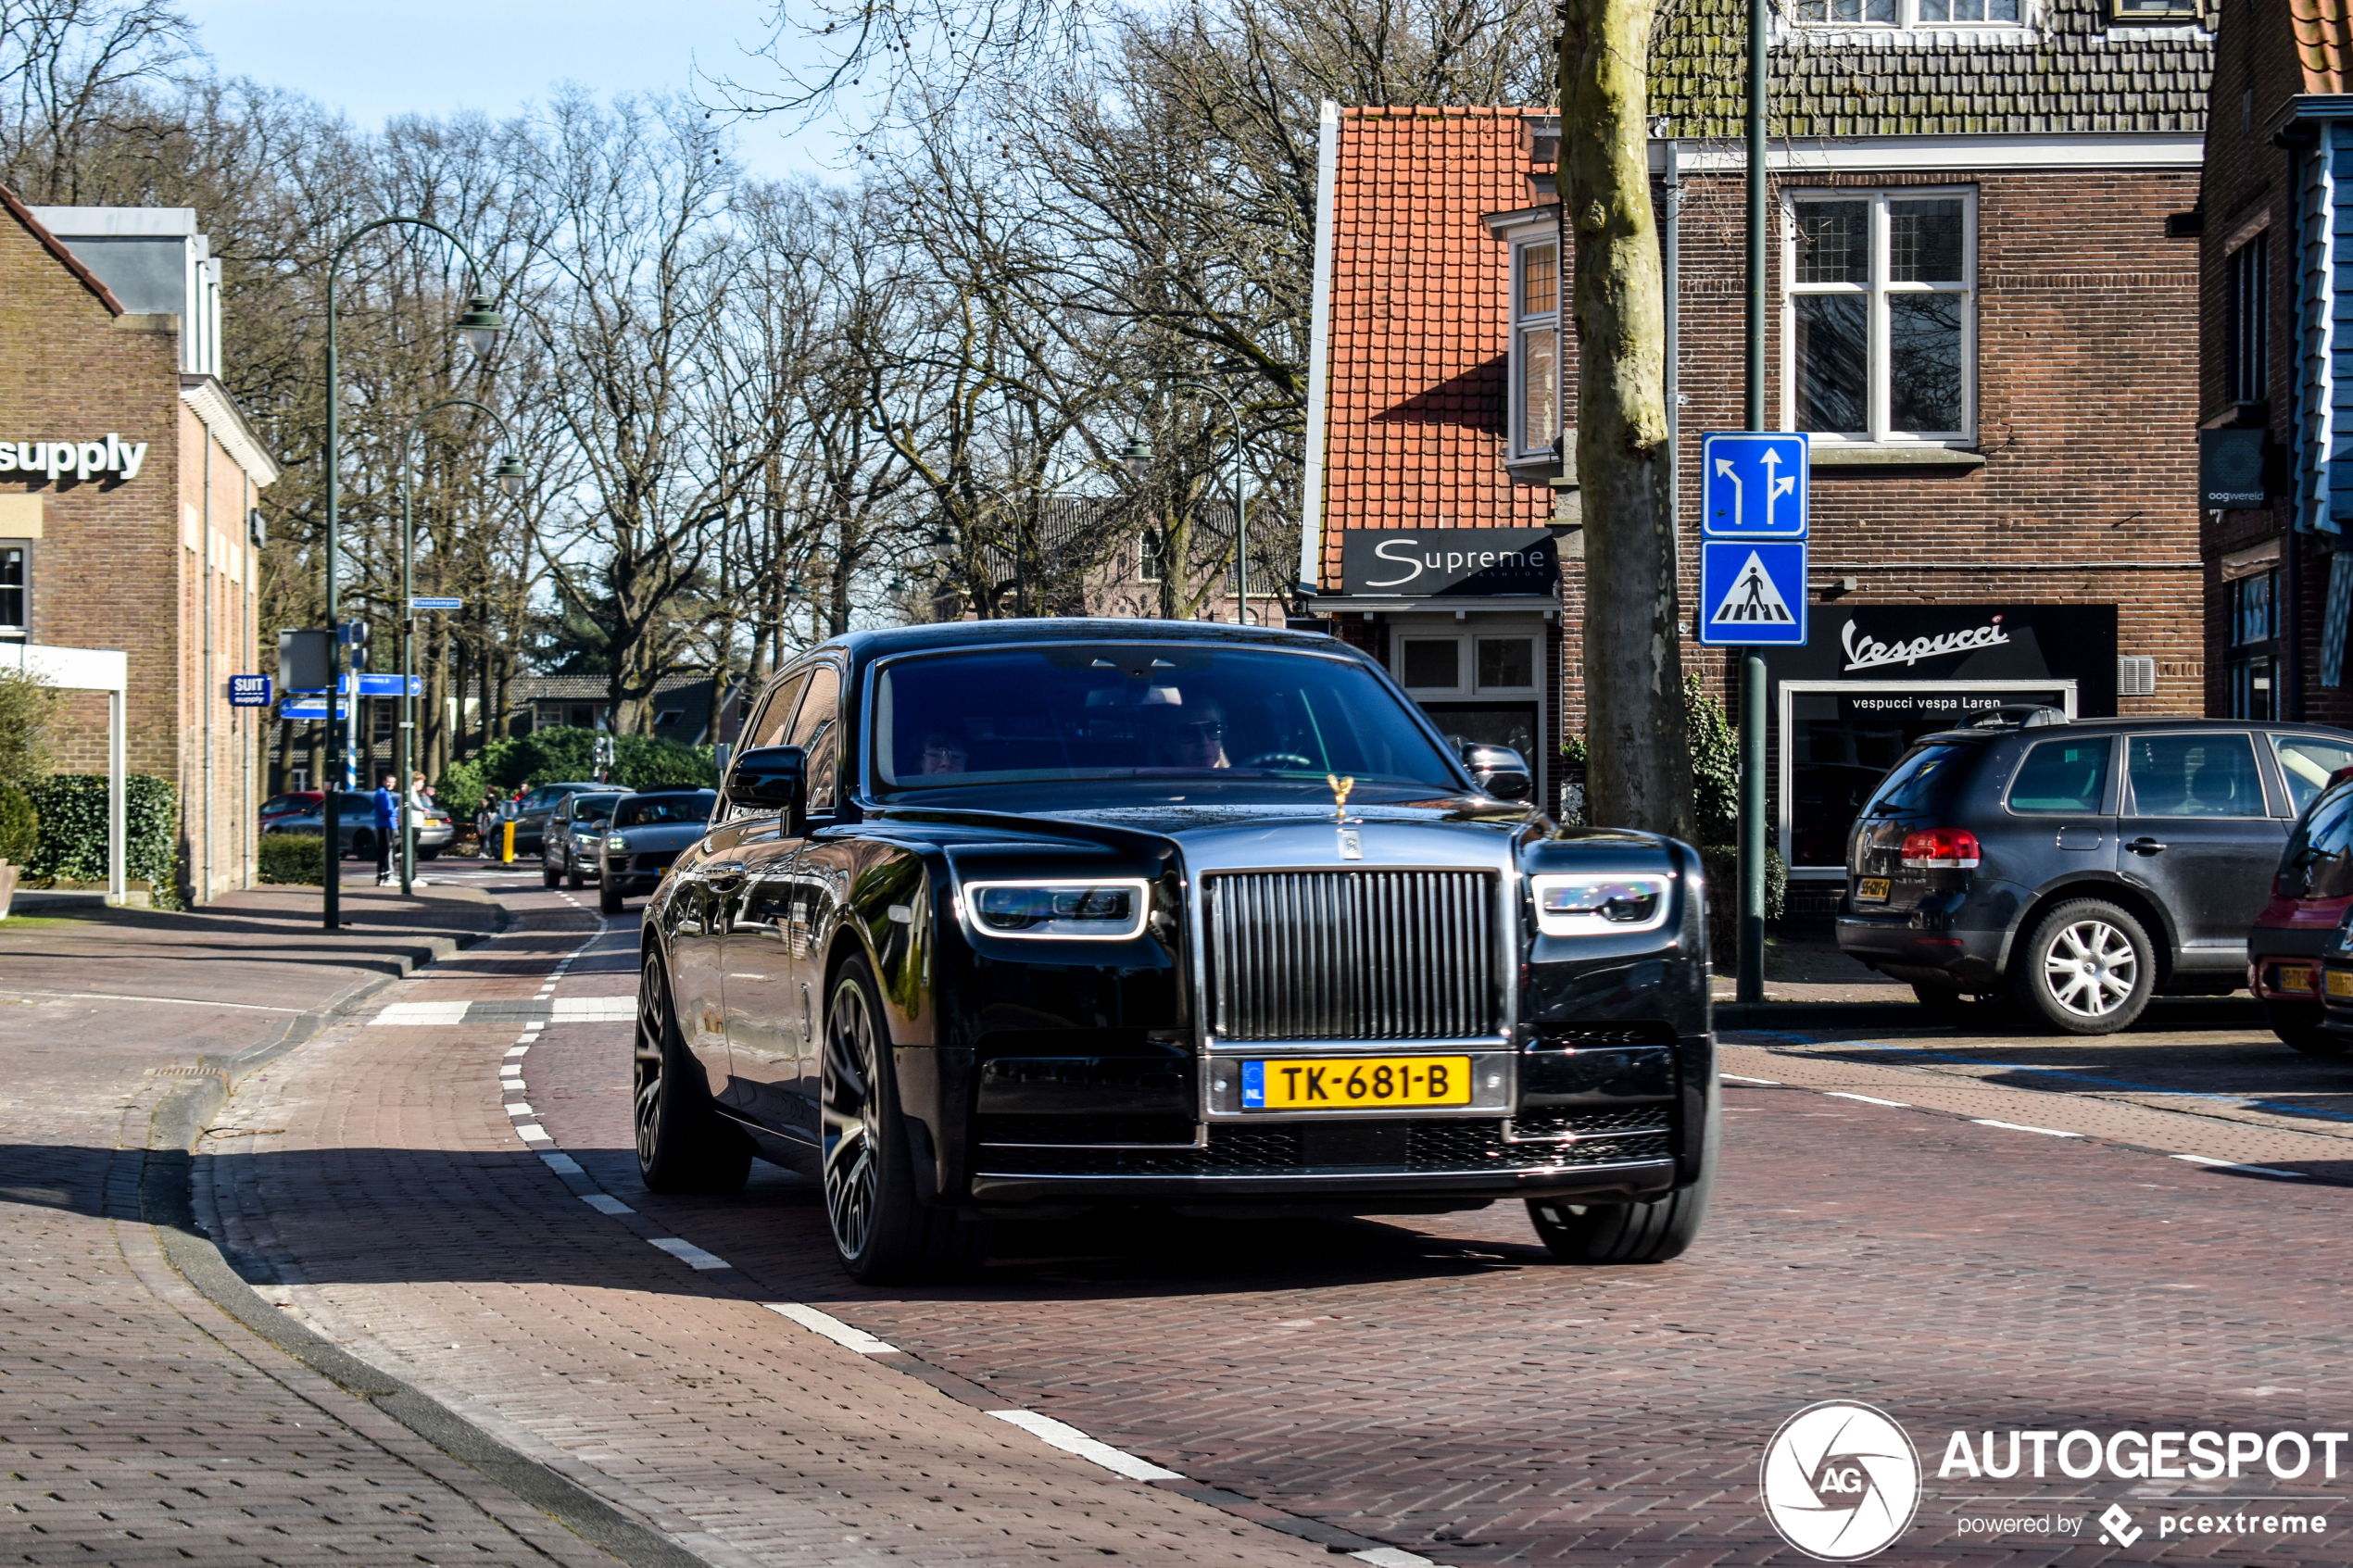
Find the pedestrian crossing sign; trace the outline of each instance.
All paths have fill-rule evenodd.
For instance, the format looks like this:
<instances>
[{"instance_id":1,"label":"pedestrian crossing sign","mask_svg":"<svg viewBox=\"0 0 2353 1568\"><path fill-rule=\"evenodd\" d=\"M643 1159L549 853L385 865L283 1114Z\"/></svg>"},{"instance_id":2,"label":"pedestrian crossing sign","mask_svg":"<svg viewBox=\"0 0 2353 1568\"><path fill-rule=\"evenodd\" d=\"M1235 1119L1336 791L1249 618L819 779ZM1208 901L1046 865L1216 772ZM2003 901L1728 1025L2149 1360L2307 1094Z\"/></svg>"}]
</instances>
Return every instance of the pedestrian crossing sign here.
<instances>
[{"instance_id":1,"label":"pedestrian crossing sign","mask_svg":"<svg viewBox=\"0 0 2353 1568\"><path fill-rule=\"evenodd\" d=\"M1706 541L1703 542L1698 639L1704 646L1803 645L1806 639L1805 576L1806 547L1803 542Z\"/></svg>"}]
</instances>

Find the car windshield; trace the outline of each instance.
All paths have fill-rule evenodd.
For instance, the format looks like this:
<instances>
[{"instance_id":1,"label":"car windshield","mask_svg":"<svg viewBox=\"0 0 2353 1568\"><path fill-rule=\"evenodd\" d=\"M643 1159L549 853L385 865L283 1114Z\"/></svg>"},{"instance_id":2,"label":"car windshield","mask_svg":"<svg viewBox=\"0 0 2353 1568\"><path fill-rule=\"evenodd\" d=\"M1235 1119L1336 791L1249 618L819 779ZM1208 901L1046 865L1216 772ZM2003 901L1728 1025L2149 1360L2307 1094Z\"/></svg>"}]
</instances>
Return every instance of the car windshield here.
<instances>
[{"instance_id":1,"label":"car windshield","mask_svg":"<svg viewBox=\"0 0 2353 1568\"><path fill-rule=\"evenodd\" d=\"M662 824L703 824L711 819L717 799L714 791L704 790L629 797L616 809L611 826L617 829Z\"/></svg>"},{"instance_id":2,"label":"car windshield","mask_svg":"<svg viewBox=\"0 0 2353 1568\"><path fill-rule=\"evenodd\" d=\"M572 807L572 818L576 822L601 822L611 814L617 801L623 797L617 796L597 796L582 795L574 797Z\"/></svg>"},{"instance_id":3,"label":"car windshield","mask_svg":"<svg viewBox=\"0 0 2353 1568\"><path fill-rule=\"evenodd\" d=\"M1036 648L993 649L911 659L885 667L876 694L876 771L884 786L900 791L1000 784L1130 778L1277 779L1321 783L1328 776L1455 792L1465 787L1443 752L1390 688L1354 660L1271 649L1140 644L1063 645Z\"/></svg>"},{"instance_id":4,"label":"car windshield","mask_svg":"<svg viewBox=\"0 0 2353 1568\"><path fill-rule=\"evenodd\" d=\"M1975 747L1952 745L1926 746L1899 762L1876 789L1861 814L1866 817L1931 813L1943 809L1949 786L1961 771L1961 763Z\"/></svg>"},{"instance_id":5,"label":"car windshield","mask_svg":"<svg viewBox=\"0 0 2353 1568\"><path fill-rule=\"evenodd\" d=\"M315 809L318 803L315 799L303 795L288 794L272 797L261 809L261 814L274 814Z\"/></svg>"}]
</instances>

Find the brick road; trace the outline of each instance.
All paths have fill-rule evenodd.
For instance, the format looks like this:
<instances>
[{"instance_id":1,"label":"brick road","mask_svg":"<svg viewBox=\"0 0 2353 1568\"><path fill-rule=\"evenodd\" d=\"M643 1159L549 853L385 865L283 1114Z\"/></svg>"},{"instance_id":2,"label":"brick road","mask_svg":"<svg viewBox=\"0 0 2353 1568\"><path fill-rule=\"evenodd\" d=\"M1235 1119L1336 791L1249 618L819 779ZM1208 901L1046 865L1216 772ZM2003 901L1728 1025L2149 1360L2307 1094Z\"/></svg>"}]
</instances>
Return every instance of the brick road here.
<instances>
[{"instance_id":1,"label":"brick road","mask_svg":"<svg viewBox=\"0 0 2353 1568\"><path fill-rule=\"evenodd\" d=\"M1576 1272L1548 1262L1515 1209L1410 1222L1316 1224L1120 1220L1008 1229L988 1281L968 1290L863 1291L836 1273L808 1185L762 1166L738 1199L658 1199L636 1187L628 1135L625 1022L344 1028L320 1039L233 1100L201 1181L222 1235L283 1271L274 1294L323 1329L719 1562L1142 1558L1298 1562L1296 1546L1238 1519L1314 1520L1443 1562L1796 1562L1757 1512L1755 1469L1763 1440L1795 1409L1825 1397L1870 1399L1908 1427L1931 1470L1919 1523L1886 1560L1909 1562L2347 1562L2339 1481L1975 1483L1933 1478L1945 1435L1957 1428L2345 1430L2353 1424L2341 1323L2348 1282L2338 1082L2219 1014L2223 1025L2072 1048L1929 1035L1858 1042L1753 1035L1728 1049L1728 1069L1776 1084L1733 1087L1716 1217L1694 1255L1660 1270ZM2082 1519L2120 1499L2148 1526L2167 1496L2330 1515L2319 1540L2210 1537L2117 1548L1957 1535L1991 1507ZM499 894L522 919L499 964L430 970L386 1000L522 996L596 924L578 904L532 887ZM1000 1404L1040 1411L1241 1499L1224 1512L1088 1468L973 1413ZM571 963L555 998L624 997L634 983L634 936L623 928ZM760 1300L810 1301L917 1358L859 1357L761 1311ZM592 1210L515 1133L501 1100L528 1099L529 1115L625 1215ZM2270 1163L2310 1181L2197 1168L2171 1154ZM647 1241L678 1237L732 1266L698 1272ZM521 1091L501 1097L497 1068L527 1035Z\"/></svg>"}]
</instances>

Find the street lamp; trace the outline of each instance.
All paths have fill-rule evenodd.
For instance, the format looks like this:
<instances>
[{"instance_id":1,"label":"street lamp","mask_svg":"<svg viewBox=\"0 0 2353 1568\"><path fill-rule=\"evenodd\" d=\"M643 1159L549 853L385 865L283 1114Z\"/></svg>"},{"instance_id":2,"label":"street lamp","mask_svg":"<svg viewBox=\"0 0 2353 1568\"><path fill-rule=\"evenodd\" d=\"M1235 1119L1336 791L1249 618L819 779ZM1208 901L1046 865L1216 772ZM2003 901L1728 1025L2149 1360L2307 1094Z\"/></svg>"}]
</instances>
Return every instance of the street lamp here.
<instances>
[{"instance_id":1,"label":"street lamp","mask_svg":"<svg viewBox=\"0 0 2353 1568\"><path fill-rule=\"evenodd\" d=\"M1122 452L1120 460L1123 467L1131 479L1140 483L1149 473L1154 456L1153 450L1149 442L1139 434L1129 441Z\"/></svg>"},{"instance_id":2,"label":"street lamp","mask_svg":"<svg viewBox=\"0 0 2353 1568\"><path fill-rule=\"evenodd\" d=\"M401 721L399 730L397 782L401 797L400 887L404 898L414 894L415 823L409 798L413 765L416 722L414 654L416 610L413 590L413 501L410 482L410 452L415 436L434 412L460 406L487 416L510 442L510 450L493 474L502 492L510 497L519 495L529 475L511 445L512 433L497 411L472 398L447 398L423 408L403 435L399 470L402 508Z\"/></svg>"},{"instance_id":3,"label":"street lamp","mask_svg":"<svg viewBox=\"0 0 2353 1568\"><path fill-rule=\"evenodd\" d=\"M338 528L340 495L339 357L335 279L345 257L359 241L377 230L396 226L427 230L446 239L463 257L476 281L483 269L461 240L439 224L417 217L396 215L373 220L354 231L332 253L326 270L326 425L324 460L326 489L323 563L326 617L329 625L337 625ZM335 759L324 789L322 924L331 931L340 928L340 857L339 789L348 786L348 710L343 715L339 738L337 701L342 684L340 646L330 641L327 735L330 753ZM458 323L460 337L478 357L486 354L505 324L489 298L475 292Z\"/></svg>"},{"instance_id":4,"label":"street lamp","mask_svg":"<svg viewBox=\"0 0 2353 1568\"><path fill-rule=\"evenodd\" d=\"M1244 485L1242 426L1238 408L1229 395L1213 384L1194 381L1180 381L1170 383L1175 388L1202 392L1215 397L1225 408L1232 432L1233 483L1237 527L1237 624L1248 624L1248 577L1246 501ZM1148 463L1151 451L1139 438L1131 444L1122 461L1132 463L1140 449L1141 458Z\"/></svg>"}]
</instances>

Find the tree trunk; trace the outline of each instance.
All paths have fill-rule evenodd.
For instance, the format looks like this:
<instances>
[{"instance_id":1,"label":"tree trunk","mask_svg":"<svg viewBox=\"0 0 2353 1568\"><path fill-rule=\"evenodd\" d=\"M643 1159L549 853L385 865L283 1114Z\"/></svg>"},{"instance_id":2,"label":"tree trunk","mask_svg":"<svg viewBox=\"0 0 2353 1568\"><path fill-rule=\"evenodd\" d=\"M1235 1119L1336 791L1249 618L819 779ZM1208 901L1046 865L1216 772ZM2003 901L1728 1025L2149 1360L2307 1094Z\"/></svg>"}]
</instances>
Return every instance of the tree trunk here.
<instances>
[{"instance_id":1,"label":"tree trunk","mask_svg":"<svg viewBox=\"0 0 2353 1568\"><path fill-rule=\"evenodd\" d=\"M1693 792L1683 711L1674 525L1668 501L1668 426L1665 404L1663 279L1647 161L1646 58L1654 0L1563 0L1561 72L1564 242L1574 245L1573 314L1579 354L1577 462L1586 534L1584 663L1589 747L1588 821L1691 838L1694 830Z\"/></svg>"}]
</instances>

